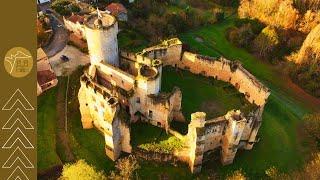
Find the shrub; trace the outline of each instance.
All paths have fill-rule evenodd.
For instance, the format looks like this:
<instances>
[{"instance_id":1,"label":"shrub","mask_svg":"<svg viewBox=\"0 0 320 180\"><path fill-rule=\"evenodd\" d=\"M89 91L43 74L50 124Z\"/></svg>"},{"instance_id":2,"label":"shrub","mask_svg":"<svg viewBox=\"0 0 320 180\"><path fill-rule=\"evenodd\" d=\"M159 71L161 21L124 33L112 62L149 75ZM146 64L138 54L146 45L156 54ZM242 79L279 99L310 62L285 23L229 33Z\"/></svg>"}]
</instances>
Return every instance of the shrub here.
<instances>
[{"instance_id":1,"label":"shrub","mask_svg":"<svg viewBox=\"0 0 320 180\"><path fill-rule=\"evenodd\" d=\"M78 160L76 163L72 164L68 164L64 165L61 177L58 179L64 180L62 179L75 180L105 180L107 179L103 172L98 172L94 167L89 165L83 160Z\"/></svg>"},{"instance_id":2,"label":"shrub","mask_svg":"<svg viewBox=\"0 0 320 180\"><path fill-rule=\"evenodd\" d=\"M245 175L242 171L243 170L239 170L235 171L230 175L225 179L227 180L246 180L247 179Z\"/></svg>"},{"instance_id":3,"label":"shrub","mask_svg":"<svg viewBox=\"0 0 320 180\"><path fill-rule=\"evenodd\" d=\"M136 170L140 168L140 167L137 160L134 156L131 155L125 158L121 159L120 159L117 161L115 166L117 170L110 173L109 179L120 180L126 180L133 179L133 176Z\"/></svg>"},{"instance_id":4,"label":"shrub","mask_svg":"<svg viewBox=\"0 0 320 180\"><path fill-rule=\"evenodd\" d=\"M162 153L173 153L174 150L177 150L182 148L183 146L183 142L179 139L173 136L169 138L169 139L161 141L158 143L153 142L151 143L143 144L139 145L139 148L141 148L145 150L150 151Z\"/></svg>"}]
</instances>

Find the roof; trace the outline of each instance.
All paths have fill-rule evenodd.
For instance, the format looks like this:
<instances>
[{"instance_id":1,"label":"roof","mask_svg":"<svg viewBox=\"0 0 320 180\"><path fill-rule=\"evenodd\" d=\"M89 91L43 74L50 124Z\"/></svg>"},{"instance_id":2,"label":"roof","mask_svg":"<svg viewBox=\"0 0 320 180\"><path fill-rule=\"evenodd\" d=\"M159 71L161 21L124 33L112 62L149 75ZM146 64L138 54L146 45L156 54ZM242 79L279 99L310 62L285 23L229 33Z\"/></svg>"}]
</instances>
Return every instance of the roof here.
<instances>
[{"instance_id":1,"label":"roof","mask_svg":"<svg viewBox=\"0 0 320 180\"><path fill-rule=\"evenodd\" d=\"M79 15L74 14L72 15L69 17L68 16L68 20L74 23L77 23L78 22L82 24L84 21L84 16L81 16Z\"/></svg>"},{"instance_id":2,"label":"roof","mask_svg":"<svg viewBox=\"0 0 320 180\"><path fill-rule=\"evenodd\" d=\"M43 49L42 48L38 48L37 51L37 61L41 60L45 58L47 58L47 56Z\"/></svg>"},{"instance_id":3,"label":"roof","mask_svg":"<svg viewBox=\"0 0 320 180\"><path fill-rule=\"evenodd\" d=\"M49 70L46 70L42 71L38 71L37 74L37 80L41 87L44 84L53 80L56 79L56 75L54 74L55 73Z\"/></svg>"},{"instance_id":4,"label":"roof","mask_svg":"<svg viewBox=\"0 0 320 180\"><path fill-rule=\"evenodd\" d=\"M122 4L118 3L113 3L109 4L106 8L112 15L117 15L121 13L127 13L127 10Z\"/></svg>"}]
</instances>

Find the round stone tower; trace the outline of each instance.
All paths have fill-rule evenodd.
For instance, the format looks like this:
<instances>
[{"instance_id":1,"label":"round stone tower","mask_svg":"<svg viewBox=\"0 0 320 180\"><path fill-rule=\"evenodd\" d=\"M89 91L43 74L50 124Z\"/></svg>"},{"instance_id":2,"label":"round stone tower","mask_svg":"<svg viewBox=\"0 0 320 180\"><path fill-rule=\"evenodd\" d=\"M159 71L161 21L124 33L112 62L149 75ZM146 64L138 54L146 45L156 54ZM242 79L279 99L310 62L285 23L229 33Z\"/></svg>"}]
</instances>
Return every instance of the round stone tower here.
<instances>
[{"instance_id":1,"label":"round stone tower","mask_svg":"<svg viewBox=\"0 0 320 180\"><path fill-rule=\"evenodd\" d=\"M118 41L117 43L118 23L114 17L106 13L102 13L97 10L97 13L90 16L86 19L85 26L86 37L91 61L91 65L92 64L98 63L103 61L117 67L119 66Z\"/></svg>"}]
</instances>

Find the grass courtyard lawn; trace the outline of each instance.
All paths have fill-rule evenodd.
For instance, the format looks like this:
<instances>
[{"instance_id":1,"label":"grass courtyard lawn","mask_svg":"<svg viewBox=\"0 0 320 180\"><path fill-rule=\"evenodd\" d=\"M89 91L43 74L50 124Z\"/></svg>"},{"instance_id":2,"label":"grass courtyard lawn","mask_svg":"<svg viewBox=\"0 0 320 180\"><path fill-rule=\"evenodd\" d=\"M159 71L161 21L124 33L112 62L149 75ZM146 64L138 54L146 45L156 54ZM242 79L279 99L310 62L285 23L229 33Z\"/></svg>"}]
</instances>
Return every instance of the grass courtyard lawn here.
<instances>
[{"instance_id":1,"label":"grass courtyard lawn","mask_svg":"<svg viewBox=\"0 0 320 180\"><path fill-rule=\"evenodd\" d=\"M259 133L261 138L259 143L257 143L251 151L238 152L235 161L232 165L224 166L210 164L209 166L215 166L216 169L223 174L227 174L237 169L243 169L247 175L253 178L258 178L263 176L266 169L272 166L274 166L284 171L289 171L301 167L304 161L304 157L308 154L308 147L302 147L303 142L299 141L297 133L298 125L301 118L304 114L311 111L290 89L286 87L285 83L279 78L279 74L272 69L269 65L262 62L251 55L244 50L235 47L225 39L225 34L226 30L233 25L233 19L229 19L221 23L206 27L183 34L180 37L184 43L188 43L191 48L199 53L211 56L223 56L231 60L240 60L246 69L248 70L271 89L271 95L265 109L263 116L263 123ZM196 41L195 37L201 37L203 42Z\"/></svg>"},{"instance_id":2,"label":"grass courtyard lawn","mask_svg":"<svg viewBox=\"0 0 320 180\"><path fill-rule=\"evenodd\" d=\"M141 168L137 171L140 179L160 179L160 177L168 177L171 179L192 179L193 175L190 173L189 168L185 165L174 166L167 163L157 163L146 161L139 160L139 164ZM131 143L134 149L138 145L155 142L157 143L164 140L168 139L172 135L167 135L163 129L144 123L137 123L131 125Z\"/></svg>"},{"instance_id":3,"label":"grass courtyard lawn","mask_svg":"<svg viewBox=\"0 0 320 180\"><path fill-rule=\"evenodd\" d=\"M38 96L37 120L37 157L38 155L37 162L38 170L44 170L51 167L61 164L60 159L56 152L56 114L56 101L55 97L57 88L55 87L43 93L42 95Z\"/></svg>"},{"instance_id":4,"label":"grass courtyard lawn","mask_svg":"<svg viewBox=\"0 0 320 180\"><path fill-rule=\"evenodd\" d=\"M162 85L162 91L166 92L170 92L175 86L179 87L182 92L182 110L186 118L186 119L190 120L191 114L198 111L204 111L207 115L207 119L209 119L224 115L230 110L235 109L239 109L249 104L243 96L232 86L228 83L221 81L216 80L202 76L193 74L187 71L183 70L176 71L175 68L169 67L163 68Z\"/></svg>"},{"instance_id":5,"label":"grass courtyard lawn","mask_svg":"<svg viewBox=\"0 0 320 180\"><path fill-rule=\"evenodd\" d=\"M135 147L142 144L154 142L158 142L162 140L166 139L170 137L170 135L167 135L165 131L162 129L158 127L145 123L133 123L135 124L131 124L131 144L134 148Z\"/></svg>"}]
</instances>

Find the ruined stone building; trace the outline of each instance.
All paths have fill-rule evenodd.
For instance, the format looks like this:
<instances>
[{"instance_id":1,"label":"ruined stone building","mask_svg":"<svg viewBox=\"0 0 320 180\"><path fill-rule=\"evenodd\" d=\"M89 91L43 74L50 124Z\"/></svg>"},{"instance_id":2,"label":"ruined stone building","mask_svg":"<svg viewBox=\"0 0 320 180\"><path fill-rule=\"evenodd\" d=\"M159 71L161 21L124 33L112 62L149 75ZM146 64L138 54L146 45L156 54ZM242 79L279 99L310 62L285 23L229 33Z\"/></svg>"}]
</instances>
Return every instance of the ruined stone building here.
<instances>
[{"instance_id":1,"label":"ruined stone building","mask_svg":"<svg viewBox=\"0 0 320 180\"><path fill-rule=\"evenodd\" d=\"M130 124L139 121L143 121L164 129L169 133L174 132L170 127L170 121L185 120L181 111L182 92L177 88L172 89L171 93L161 93L161 85L162 67L167 65L182 69L188 70L193 73L200 74L230 83L240 92L244 94L246 99L256 107L246 114L238 110L230 110L226 115L212 119L206 119L206 114L202 112L192 113L187 136L179 135L185 139L185 147L182 151L174 154L182 161L188 164L192 172L200 172L202 163L211 158L210 153L218 150L221 155L221 163L226 164L232 163L238 149L251 149L257 141L257 133L261 125L264 106L270 93L268 89L238 63L221 58L216 59L183 51L181 42L178 38L165 41L159 45L145 49L139 53L124 52L119 50L117 41L118 25L116 19L111 15L99 12L86 18L84 23L91 62L90 66L86 69L80 79L81 85L78 96L79 100L82 124L85 129L95 127L105 135L105 151L108 157L115 161L122 152L132 153L132 148L130 144ZM173 135L178 134L176 131Z\"/></svg>"}]
</instances>

